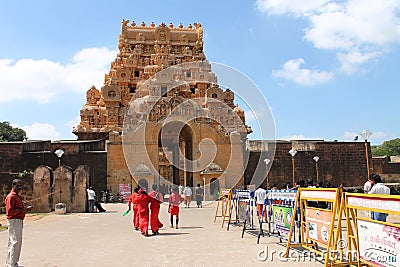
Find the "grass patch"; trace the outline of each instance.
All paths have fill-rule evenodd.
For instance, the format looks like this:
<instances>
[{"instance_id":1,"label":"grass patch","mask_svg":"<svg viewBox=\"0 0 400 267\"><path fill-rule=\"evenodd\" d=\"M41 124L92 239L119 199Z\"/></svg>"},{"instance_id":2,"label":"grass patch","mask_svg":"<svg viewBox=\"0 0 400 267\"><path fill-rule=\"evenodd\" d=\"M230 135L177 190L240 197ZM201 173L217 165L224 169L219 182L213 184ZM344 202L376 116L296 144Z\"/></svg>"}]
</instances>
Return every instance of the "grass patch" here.
<instances>
[{"instance_id":1,"label":"grass patch","mask_svg":"<svg viewBox=\"0 0 400 267\"><path fill-rule=\"evenodd\" d=\"M9 228L6 226L0 226L0 232L7 230Z\"/></svg>"}]
</instances>

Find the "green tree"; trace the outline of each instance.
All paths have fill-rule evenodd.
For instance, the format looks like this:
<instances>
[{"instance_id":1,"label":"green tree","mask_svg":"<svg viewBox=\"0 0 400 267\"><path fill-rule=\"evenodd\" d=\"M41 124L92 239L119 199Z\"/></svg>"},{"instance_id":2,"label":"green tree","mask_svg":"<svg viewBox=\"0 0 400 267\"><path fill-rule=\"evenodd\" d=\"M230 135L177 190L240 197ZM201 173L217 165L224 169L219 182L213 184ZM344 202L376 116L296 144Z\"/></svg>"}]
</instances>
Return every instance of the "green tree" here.
<instances>
[{"instance_id":1,"label":"green tree","mask_svg":"<svg viewBox=\"0 0 400 267\"><path fill-rule=\"evenodd\" d=\"M23 141L25 138L26 140L26 133L24 130L17 127L16 128L12 127L8 121L3 121L5 122L0 122L0 142L6 142L19 141Z\"/></svg>"},{"instance_id":2,"label":"green tree","mask_svg":"<svg viewBox=\"0 0 400 267\"><path fill-rule=\"evenodd\" d=\"M386 141L381 145L377 146L373 146L371 147L372 155L375 156L400 156L400 138L396 138L396 139Z\"/></svg>"}]
</instances>

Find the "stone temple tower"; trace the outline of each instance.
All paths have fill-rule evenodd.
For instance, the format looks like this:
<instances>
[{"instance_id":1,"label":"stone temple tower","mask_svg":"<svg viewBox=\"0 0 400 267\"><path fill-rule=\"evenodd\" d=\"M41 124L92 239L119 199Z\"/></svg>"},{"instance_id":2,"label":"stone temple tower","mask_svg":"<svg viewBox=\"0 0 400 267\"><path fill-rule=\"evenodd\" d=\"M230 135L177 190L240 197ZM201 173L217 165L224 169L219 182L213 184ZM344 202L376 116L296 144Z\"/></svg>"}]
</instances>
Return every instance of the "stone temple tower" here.
<instances>
[{"instance_id":1,"label":"stone temple tower","mask_svg":"<svg viewBox=\"0 0 400 267\"><path fill-rule=\"evenodd\" d=\"M79 140L107 139L107 182L113 190L117 190L119 184L130 183L150 187L154 183L160 184L169 183L180 184L192 186L198 183L208 185L206 194L211 195L220 187L234 187L243 177L243 148L249 129L245 124L244 111L234 104L234 93L229 89L220 87L203 52L203 30L200 23L189 24L186 28L181 24L176 28L172 23L168 25L162 23L157 26L152 22L149 26L142 22L139 26L133 21L130 25L128 20L123 20L121 33L118 42L119 53L111 64L110 70L105 76L104 84L100 90L93 86L86 92L87 101L80 111L81 122L72 130ZM135 152L124 153L122 135L129 135L129 130L143 122L146 129L144 138L145 150L140 152L138 147L130 147L129 151ZM212 158L201 163L195 161L208 151L199 151L200 143L205 137L213 141L216 152ZM239 153L232 153L233 144L237 147Z\"/></svg>"}]
</instances>

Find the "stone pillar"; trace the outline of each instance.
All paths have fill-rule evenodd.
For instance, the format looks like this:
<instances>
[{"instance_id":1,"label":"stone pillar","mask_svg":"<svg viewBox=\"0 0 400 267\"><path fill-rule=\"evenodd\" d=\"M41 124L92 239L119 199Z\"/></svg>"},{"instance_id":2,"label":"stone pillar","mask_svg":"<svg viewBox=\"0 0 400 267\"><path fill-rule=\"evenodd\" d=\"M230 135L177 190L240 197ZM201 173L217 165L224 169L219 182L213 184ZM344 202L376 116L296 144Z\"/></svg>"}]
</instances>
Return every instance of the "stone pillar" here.
<instances>
[{"instance_id":1,"label":"stone pillar","mask_svg":"<svg viewBox=\"0 0 400 267\"><path fill-rule=\"evenodd\" d=\"M54 175L53 187L55 192L53 196L54 202L54 204L59 203L65 203L66 205L67 212L70 212L71 210L72 194L71 196L72 181L72 177L73 173L71 168L67 166L61 166L55 170ZM61 193L60 195L60 191L61 189Z\"/></svg>"},{"instance_id":2,"label":"stone pillar","mask_svg":"<svg viewBox=\"0 0 400 267\"><path fill-rule=\"evenodd\" d=\"M86 194L87 183L89 179L89 167L86 165L80 165L75 169L74 174L74 182L73 186L72 195L71 212L84 212L86 211L87 203L87 192Z\"/></svg>"},{"instance_id":3,"label":"stone pillar","mask_svg":"<svg viewBox=\"0 0 400 267\"><path fill-rule=\"evenodd\" d=\"M50 212L53 208L53 196L49 193L51 193L51 183L50 185L51 172L49 168L45 166L39 166L34 170L33 177L33 189L32 198L33 212Z\"/></svg>"}]
</instances>

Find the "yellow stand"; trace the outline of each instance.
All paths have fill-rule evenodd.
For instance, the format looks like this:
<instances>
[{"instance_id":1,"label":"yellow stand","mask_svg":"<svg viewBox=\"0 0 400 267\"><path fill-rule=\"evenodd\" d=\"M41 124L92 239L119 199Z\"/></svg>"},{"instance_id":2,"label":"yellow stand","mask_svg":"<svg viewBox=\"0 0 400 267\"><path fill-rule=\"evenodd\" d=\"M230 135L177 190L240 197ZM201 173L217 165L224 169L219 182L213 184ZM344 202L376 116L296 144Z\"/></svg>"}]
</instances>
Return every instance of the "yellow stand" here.
<instances>
[{"instance_id":1,"label":"yellow stand","mask_svg":"<svg viewBox=\"0 0 400 267\"><path fill-rule=\"evenodd\" d=\"M342 238L342 232L336 231L337 235L335 239L335 226L341 218L339 210L340 203L341 189L333 188L301 188L298 192L298 197L294 209L285 256L289 258L289 249L295 247L301 247L314 253L314 257L319 256L324 260L324 267L334 265L340 261L336 258L337 244L333 242ZM299 244L292 244L291 242L294 229L296 216L299 216L301 239Z\"/></svg>"},{"instance_id":2,"label":"yellow stand","mask_svg":"<svg viewBox=\"0 0 400 267\"><path fill-rule=\"evenodd\" d=\"M220 196L218 199L214 220L215 223L217 218L218 217L222 217L222 223L221 227L223 227L225 222L229 222L231 217L232 196L233 194L232 189L221 189L220 192ZM220 214L218 214L219 209L220 210ZM220 208L221 205L221 210Z\"/></svg>"}]
</instances>

